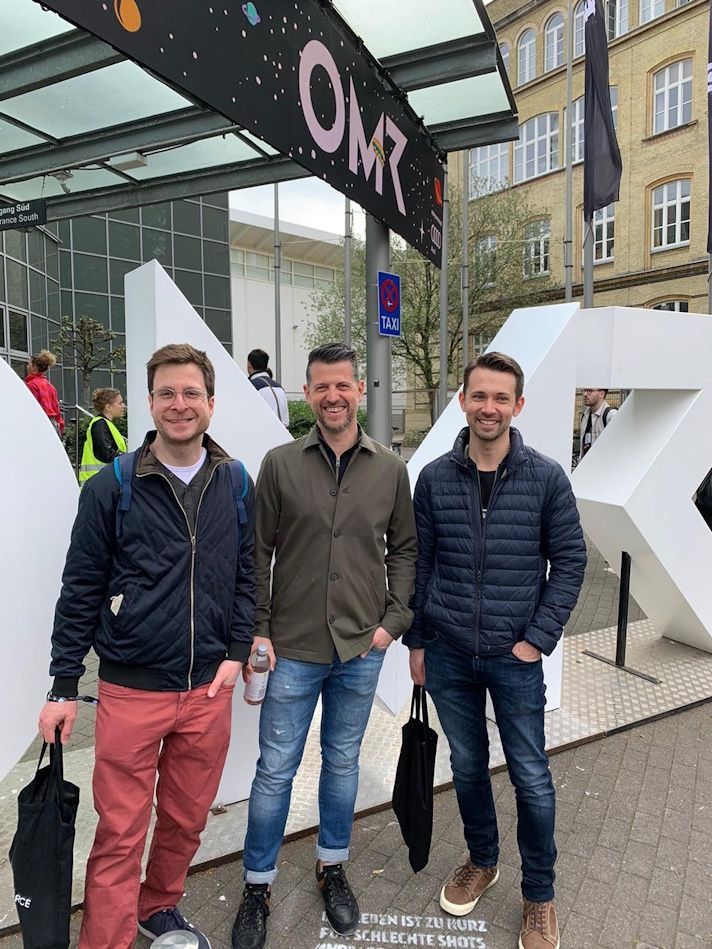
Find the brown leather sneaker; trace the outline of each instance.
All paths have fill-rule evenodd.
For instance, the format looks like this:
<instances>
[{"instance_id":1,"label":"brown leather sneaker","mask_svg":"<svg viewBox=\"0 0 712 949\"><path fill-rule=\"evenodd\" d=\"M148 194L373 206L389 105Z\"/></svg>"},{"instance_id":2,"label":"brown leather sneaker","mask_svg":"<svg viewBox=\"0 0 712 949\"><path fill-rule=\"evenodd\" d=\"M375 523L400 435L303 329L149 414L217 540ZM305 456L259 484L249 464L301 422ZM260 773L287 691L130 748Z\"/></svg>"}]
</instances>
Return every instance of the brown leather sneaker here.
<instances>
[{"instance_id":1,"label":"brown leather sneaker","mask_svg":"<svg viewBox=\"0 0 712 949\"><path fill-rule=\"evenodd\" d=\"M497 881L499 872L496 866L484 868L473 866L469 861L466 865L456 868L452 878L442 888L440 896L440 905L447 913L457 916L462 916L470 913L477 903L483 893Z\"/></svg>"},{"instance_id":2,"label":"brown leather sneaker","mask_svg":"<svg viewBox=\"0 0 712 949\"><path fill-rule=\"evenodd\" d=\"M523 905L523 919L519 942L519 949L559 949L560 944L558 923L554 901L541 902L525 901Z\"/></svg>"}]
</instances>

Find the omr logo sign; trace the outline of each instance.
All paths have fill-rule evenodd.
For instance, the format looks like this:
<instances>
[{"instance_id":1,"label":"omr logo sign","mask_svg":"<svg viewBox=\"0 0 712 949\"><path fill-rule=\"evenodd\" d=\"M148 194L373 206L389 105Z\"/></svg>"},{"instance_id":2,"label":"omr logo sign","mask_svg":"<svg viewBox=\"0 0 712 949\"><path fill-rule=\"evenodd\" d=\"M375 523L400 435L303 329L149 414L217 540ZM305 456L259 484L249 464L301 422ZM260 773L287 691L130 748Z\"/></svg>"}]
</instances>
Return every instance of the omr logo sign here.
<instances>
[{"instance_id":1,"label":"omr logo sign","mask_svg":"<svg viewBox=\"0 0 712 949\"><path fill-rule=\"evenodd\" d=\"M346 131L346 98L337 64L326 46L318 40L310 40L300 53L299 88L301 108L309 131L316 145L325 153L335 153L342 145ZM408 141L407 137L398 127L391 117L382 112L369 139L366 135L361 117L361 110L352 77L348 78L348 166L351 173L357 176L360 157L364 178L368 181L375 168L374 185L377 194L383 195L384 167L388 164L397 206L401 214L405 216L406 212L398 166ZM324 68L329 78L334 99L335 118L330 128L323 126L319 120L312 100L311 87L312 72L318 67ZM387 138L392 143L386 160L384 145Z\"/></svg>"}]
</instances>

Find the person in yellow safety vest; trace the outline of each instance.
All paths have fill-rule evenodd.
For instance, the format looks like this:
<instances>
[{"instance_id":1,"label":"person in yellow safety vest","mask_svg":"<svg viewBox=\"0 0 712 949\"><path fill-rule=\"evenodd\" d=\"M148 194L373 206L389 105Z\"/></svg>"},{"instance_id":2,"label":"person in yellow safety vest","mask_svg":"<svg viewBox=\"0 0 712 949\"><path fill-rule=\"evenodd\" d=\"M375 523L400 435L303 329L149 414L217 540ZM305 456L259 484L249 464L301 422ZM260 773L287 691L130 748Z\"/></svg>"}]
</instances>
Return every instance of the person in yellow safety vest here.
<instances>
[{"instance_id":1,"label":"person in yellow safety vest","mask_svg":"<svg viewBox=\"0 0 712 949\"><path fill-rule=\"evenodd\" d=\"M79 473L79 481L81 486L119 454L126 452L127 447L125 439L113 421L124 415L125 407L121 392L113 387L97 388L92 394L92 403L97 414L90 423L87 429Z\"/></svg>"}]
</instances>

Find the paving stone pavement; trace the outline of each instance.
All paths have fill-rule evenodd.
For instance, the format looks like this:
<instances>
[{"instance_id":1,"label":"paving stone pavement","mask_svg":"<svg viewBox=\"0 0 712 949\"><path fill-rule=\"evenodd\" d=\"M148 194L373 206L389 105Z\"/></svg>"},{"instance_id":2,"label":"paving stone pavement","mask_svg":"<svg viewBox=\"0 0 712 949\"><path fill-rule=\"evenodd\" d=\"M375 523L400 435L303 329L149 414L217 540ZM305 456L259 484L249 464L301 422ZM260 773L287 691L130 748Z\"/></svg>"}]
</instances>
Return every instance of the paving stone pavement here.
<instances>
[{"instance_id":1,"label":"paving stone pavement","mask_svg":"<svg viewBox=\"0 0 712 949\"><path fill-rule=\"evenodd\" d=\"M557 790L557 891L562 949L712 949L712 702L554 755L550 762ZM438 891L452 869L466 858L454 791L439 792L435 801L434 840L428 867L416 876L411 872L393 813L390 809L359 818L355 824L348 875L364 915L356 936L334 937L322 919L322 904L313 879L315 837L311 835L283 845L266 949L367 949L390 945L440 946L455 949L513 949L517 944L520 903L515 797L505 772L493 776L501 840L500 878L469 917L457 921L443 914L437 903ZM182 907L187 917L209 934L214 949L230 949L230 931L241 893L242 865L240 860L191 875ZM0 949L20 949L22 943L18 934L0 939ZM72 947L76 947L80 913L72 921ZM147 949L148 941L139 936L136 949Z\"/></svg>"}]
</instances>

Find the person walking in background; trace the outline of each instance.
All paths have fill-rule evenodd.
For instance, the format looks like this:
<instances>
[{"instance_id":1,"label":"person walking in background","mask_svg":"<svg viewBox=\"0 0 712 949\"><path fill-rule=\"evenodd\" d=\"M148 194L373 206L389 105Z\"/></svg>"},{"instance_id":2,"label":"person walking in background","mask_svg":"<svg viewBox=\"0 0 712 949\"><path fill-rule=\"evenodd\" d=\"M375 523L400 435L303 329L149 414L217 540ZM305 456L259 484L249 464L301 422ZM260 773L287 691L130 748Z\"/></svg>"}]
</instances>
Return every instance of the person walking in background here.
<instances>
[{"instance_id":1,"label":"person walking in background","mask_svg":"<svg viewBox=\"0 0 712 949\"><path fill-rule=\"evenodd\" d=\"M124 416L125 406L121 392L117 389L106 387L95 389L92 394L92 403L97 414L90 423L87 429L79 473L79 481L82 485L118 455L126 452L127 446L124 437L115 424L115 420Z\"/></svg>"},{"instance_id":2,"label":"person walking in background","mask_svg":"<svg viewBox=\"0 0 712 949\"><path fill-rule=\"evenodd\" d=\"M248 376L252 384L258 391L263 399L284 425L289 427L289 410L287 398L283 388L279 382L273 379L272 373L268 366L269 356L264 350L254 349L248 354L247 366Z\"/></svg>"},{"instance_id":3,"label":"person walking in background","mask_svg":"<svg viewBox=\"0 0 712 949\"><path fill-rule=\"evenodd\" d=\"M300 763L317 701L322 700L319 829L316 850L316 878L331 928L340 935L353 934L359 921L359 908L342 865L348 860L358 783L360 751L386 649L410 626L412 615L408 605L413 588L417 542L407 467L399 457L367 436L357 424L357 410L364 391L355 352L339 342L313 349L309 356L304 393L317 422L306 436L271 450L264 459L257 484L255 566L257 589L257 618L253 651L265 644L273 664L260 717L258 766L251 790L243 861L246 884L232 934L233 949L261 949L265 942L271 887L277 875L277 861L289 810L293 780Z\"/></svg>"},{"instance_id":4,"label":"person walking in background","mask_svg":"<svg viewBox=\"0 0 712 949\"><path fill-rule=\"evenodd\" d=\"M468 914L498 877L499 836L489 771L489 743L484 703L489 692L517 805L517 837L522 863L523 916L518 949L559 949L559 937L554 895L556 849L554 840L555 792L544 746L545 689L541 656L553 652L581 589L586 561L586 549L571 484L560 465L529 447L511 423L524 407L522 368L512 357L491 351L474 359L466 368L459 400L467 422L451 451L428 464L420 474L414 496L419 548L412 628L405 635L413 681L429 691L450 746L453 779L470 857L441 889L440 906L455 917Z\"/></svg>"},{"instance_id":5,"label":"person walking in background","mask_svg":"<svg viewBox=\"0 0 712 949\"><path fill-rule=\"evenodd\" d=\"M610 406L605 399L609 389L601 388L584 388L583 393L584 410L582 414L580 425L580 437L579 460L583 458L611 420L616 415L618 410Z\"/></svg>"},{"instance_id":6,"label":"person walking in background","mask_svg":"<svg viewBox=\"0 0 712 949\"><path fill-rule=\"evenodd\" d=\"M62 415L57 391L55 387L46 377L47 371L56 364L56 355L44 349L29 358L27 365L28 373L25 378L25 383L37 400L55 428L61 438L64 434L65 422Z\"/></svg>"},{"instance_id":7,"label":"person walking in background","mask_svg":"<svg viewBox=\"0 0 712 949\"><path fill-rule=\"evenodd\" d=\"M217 790L229 744L233 690L244 661L249 657L255 616L254 547L254 490L246 470L206 434L214 409L215 372L206 354L187 344L172 344L155 351L147 366L149 408L155 425L139 450L120 458L121 482L109 465L82 488L55 614L50 673L55 679L39 717L40 732L50 744L59 725L63 745L69 741L77 714L78 686L88 651L93 647L100 658L92 798L100 820L87 866L84 909L78 949L132 949L138 929L152 941L169 932L187 931L196 937L200 949L210 949L208 938L189 924L178 909L186 877ZM140 866L155 799L156 821L143 883Z\"/></svg>"}]
</instances>

